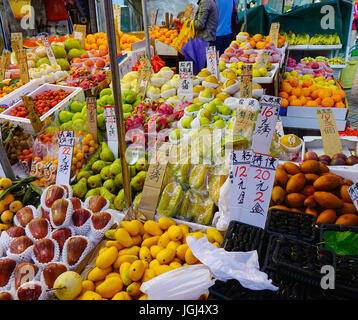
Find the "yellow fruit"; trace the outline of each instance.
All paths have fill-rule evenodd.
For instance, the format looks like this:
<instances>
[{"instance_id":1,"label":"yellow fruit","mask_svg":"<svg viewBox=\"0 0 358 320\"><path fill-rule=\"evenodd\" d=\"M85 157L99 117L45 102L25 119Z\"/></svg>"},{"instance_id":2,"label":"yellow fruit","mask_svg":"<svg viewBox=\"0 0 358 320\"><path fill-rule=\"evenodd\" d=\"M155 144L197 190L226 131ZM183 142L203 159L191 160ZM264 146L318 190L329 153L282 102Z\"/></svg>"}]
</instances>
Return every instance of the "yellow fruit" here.
<instances>
[{"instance_id":1,"label":"yellow fruit","mask_svg":"<svg viewBox=\"0 0 358 320\"><path fill-rule=\"evenodd\" d=\"M122 220L120 226L124 228L129 234L129 235L134 236L138 235L140 230L139 231L139 227L136 222L132 221L128 221Z\"/></svg>"},{"instance_id":2,"label":"yellow fruit","mask_svg":"<svg viewBox=\"0 0 358 320\"><path fill-rule=\"evenodd\" d=\"M87 290L89 291L85 291L79 298L79 300L102 300L102 297L97 293L93 291Z\"/></svg>"},{"instance_id":3,"label":"yellow fruit","mask_svg":"<svg viewBox=\"0 0 358 320\"><path fill-rule=\"evenodd\" d=\"M149 269L153 269L154 271L155 267L156 267L160 265L159 261L156 259L152 260L149 264Z\"/></svg>"},{"instance_id":4,"label":"yellow fruit","mask_svg":"<svg viewBox=\"0 0 358 320\"><path fill-rule=\"evenodd\" d=\"M116 229L109 229L111 230L107 230L105 233L105 237L109 239L114 240L116 239L115 236Z\"/></svg>"},{"instance_id":5,"label":"yellow fruit","mask_svg":"<svg viewBox=\"0 0 358 320\"><path fill-rule=\"evenodd\" d=\"M200 261L193 255L193 254L190 248L188 248L185 254L185 260L188 265L191 265L196 263Z\"/></svg>"},{"instance_id":6,"label":"yellow fruit","mask_svg":"<svg viewBox=\"0 0 358 320\"><path fill-rule=\"evenodd\" d=\"M118 251L116 247L115 246L111 246L113 247L107 248L107 250L98 256L96 260L96 266L102 269L105 269L111 266L116 260L118 255Z\"/></svg>"},{"instance_id":7,"label":"yellow fruit","mask_svg":"<svg viewBox=\"0 0 358 320\"><path fill-rule=\"evenodd\" d=\"M0 223L0 233L3 231L7 230L10 226L11 225L7 224Z\"/></svg>"},{"instance_id":8,"label":"yellow fruit","mask_svg":"<svg viewBox=\"0 0 358 320\"><path fill-rule=\"evenodd\" d=\"M136 246L132 246L134 247L128 248L123 249L118 252L118 256L125 255L134 255L138 256L140 249L140 247Z\"/></svg>"},{"instance_id":9,"label":"yellow fruit","mask_svg":"<svg viewBox=\"0 0 358 320\"><path fill-rule=\"evenodd\" d=\"M170 241L167 246L166 248L174 250L176 252L177 247L181 245L181 242L179 241Z\"/></svg>"},{"instance_id":10,"label":"yellow fruit","mask_svg":"<svg viewBox=\"0 0 358 320\"><path fill-rule=\"evenodd\" d=\"M105 278L106 281L108 278L114 277L118 277L121 278L120 274L117 272L112 272L108 274Z\"/></svg>"},{"instance_id":11,"label":"yellow fruit","mask_svg":"<svg viewBox=\"0 0 358 320\"><path fill-rule=\"evenodd\" d=\"M126 292L124 291L120 291L122 292L118 292L112 299L113 300L132 300L131 296Z\"/></svg>"},{"instance_id":12,"label":"yellow fruit","mask_svg":"<svg viewBox=\"0 0 358 320\"><path fill-rule=\"evenodd\" d=\"M105 252L108 248L106 247L104 247L100 249L98 253L98 255L99 255Z\"/></svg>"},{"instance_id":13,"label":"yellow fruit","mask_svg":"<svg viewBox=\"0 0 358 320\"><path fill-rule=\"evenodd\" d=\"M143 261L139 260L136 260L136 261L132 263L129 269L129 276L132 281L137 281L141 279L144 273L145 269L145 267Z\"/></svg>"},{"instance_id":14,"label":"yellow fruit","mask_svg":"<svg viewBox=\"0 0 358 320\"><path fill-rule=\"evenodd\" d=\"M85 280L83 281L82 282L82 287L81 296L84 292L89 291L93 291L95 290L95 286L93 282L89 280Z\"/></svg>"},{"instance_id":15,"label":"yellow fruit","mask_svg":"<svg viewBox=\"0 0 358 320\"><path fill-rule=\"evenodd\" d=\"M183 235L183 231L179 226L173 225L168 228L168 232L169 238L173 241L177 241L181 240L184 234Z\"/></svg>"},{"instance_id":16,"label":"yellow fruit","mask_svg":"<svg viewBox=\"0 0 358 320\"><path fill-rule=\"evenodd\" d=\"M129 295L133 297L139 296L141 293L140 289L141 283L137 282L134 282L132 283L128 286L126 290Z\"/></svg>"},{"instance_id":17,"label":"yellow fruit","mask_svg":"<svg viewBox=\"0 0 358 320\"><path fill-rule=\"evenodd\" d=\"M113 266L115 268L120 268L120 267L123 262L127 262L132 263L139 258L135 255L121 255L120 257L119 255Z\"/></svg>"},{"instance_id":18,"label":"yellow fruit","mask_svg":"<svg viewBox=\"0 0 358 320\"><path fill-rule=\"evenodd\" d=\"M9 210L13 212L14 213L15 213L20 210L23 206L22 202L17 200L12 202L11 202L9 206Z\"/></svg>"},{"instance_id":19,"label":"yellow fruit","mask_svg":"<svg viewBox=\"0 0 358 320\"><path fill-rule=\"evenodd\" d=\"M181 263L179 263L175 261L172 262L168 265L174 269L182 267Z\"/></svg>"},{"instance_id":20,"label":"yellow fruit","mask_svg":"<svg viewBox=\"0 0 358 320\"><path fill-rule=\"evenodd\" d=\"M194 233L189 233L188 236L192 236L196 238L197 239L199 239L205 236L205 234L201 232L192 232Z\"/></svg>"},{"instance_id":21,"label":"yellow fruit","mask_svg":"<svg viewBox=\"0 0 358 320\"><path fill-rule=\"evenodd\" d=\"M15 200L14 196L11 193L7 193L3 199L2 200L3 202L6 206L13 202Z\"/></svg>"},{"instance_id":22,"label":"yellow fruit","mask_svg":"<svg viewBox=\"0 0 358 320\"><path fill-rule=\"evenodd\" d=\"M183 234L186 235L189 233L189 226L185 224L181 224L177 226L183 230Z\"/></svg>"},{"instance_id":23,"label":"yellow fruit","mask_svg":"<svg viewBox=\"0 0 358 320\"><path fill-rule=\"evenodd\" d=\"M139 234L142 235L145 233L144 227L142 222L138 220L132 220L133 223L137 224L139 230Z\"/></svg>"},{"instance_id":24,"label":"yellow fruit","mask_svg":"<svg viewBox=\"0 0 358 320\"><path fill-rule=\"evenodd\" d=\"M12 186L12 183L11 179L7 178L4 178L0 179L0 189L6 189Z\"/></svg>"},{"instance_id":25,"label":"yellow fruit","mask_svg":"<svg viewBox=\"0 0 358 320\"><path fill-rule=\"evenodd\" d=\"M156 276L156 274L154 270L150 268L146 270L145 270L142 280L142 282L145 282L150 280Z\"/></svg>"},{"instance_id":26,"label":"yellow fruit","mask_svg":"<svg viewBox=\"0 0 358 320\"><path fill-rule=\"evenodd\" d=\"M145 294L141 295L138 299L139 300L148 300L148 296Z\"/></svg>"},{"instance_id":27,"label":"yellow fruit","mask_svg":"<svg viewBox=\"0 0 358 320\"><path fill-rule=\"evenodd\" d=\"M112 277L108 279L107 279L98 286L96 288L96 292L105 298L111 298L117 293L122 290L123 286L123 283L120 277Z\"/></svg>"},{"instance_id":28,"label":"yellow fruit","mask_svg":"<svg viewBox=\"0 0 358 320\"><path fill-rule=\"evenodd\" d=\"M118 228L115 233L115 239L121 244L125 247L129 247L133 246L133 241L128 232L123 228Z\"/></svg>"},{"instance_id":29,"label":"yellow fruit","mask_svg":"<svg viewBox=\"0 0 358 320\"><path fill-rule=\"evenodd\" d=\"M97 267L96 267L90 271L87 277L87 279L93 281L93 282L98 281L105 279L106 275L110 273L112 270L111 266L105 269L101 269Z\"/></svg>"},{"instance_id":30,"label":"yellow fruit","mask_svg":"<svg viewBox=\"0 0 358 320\"><path fill-rule=\"evenodd\" d=\"M169 235L168 232L164 232L160 237L158 241L158 245L164 248L165 247L167 246L170 241Z\"/></svg>"},{"instance_id":31,"label":"yellow fruit","mask_svg":"<svg viewBox=\"0 0 358 320\"><path fill-rule=\"evenodd\" d=\"M163 232L160 228L157 222L156 222L152 220L149 220L144 223L144 228L145 232L146 232L154 236L160 236L164 233Z\"/></svg>"},{"instance_id":32,"label":"yellow fruit","mask_svg":"<svg viewBox=\"0 0 358 320\"><path fill-rule=\"evenodd\" d=\"M113 246L117 248L118 251L124 248L125 247L116 240L108 240L106 243L106 247L109 248Z\"/></svg>"},{"instance_id":33,"label":"yellow fruit","mask_svg":"<svg viewBox=\"0 0 358 320\"><path fill-rule=\"evenodd\" d=\"M149 263L152 259L151 252L150 254L150 249L146 247L141 247L141 248L139 252L139 258L142 260L144 260L148 262Z\"/></svg>"},{"instance_id":34,"label":"yellow fruit","mask_svg":"<svg viewBox=\"0 0 358 320\"><path fill-rule=\"evenodd\" d=\"M127 262L123 262L120 267L120 274L122 281L125 286L128 286L132 281L129 276L129 269L131 265L131 263Z\"/></svg>"},{"instance_id":35,"label":"yellow fruit","mask_svg":"<svg viewBox=\"0 0 358 320\"><path fill-rule=\"evenodd\" d=\"M159 227L163 230L167 230L170 226L175 225L176 225L176 224L175 220L172 219L168 217L162 217L158 219L158 223Z\"/></svg>"},{"instance_id":36,"label":"yellow fruit","mask_svg":"<svg viewBox=\"0 0 358 320\"><path fill-rule=\"evenodd\" d=\"M159 236L155 236L144 240L141 245L142 247L145 246L149 248L152 246L157 244L159 240Z\"/></svg>"},{"instance_id":37,"label":"yellow fruit","mask_svg":"<svg viewBox=\"0 0 358 320\"><path fill-rule=\"evenodd\" d=\"M219 248L222 246L217 242L215 242L212 244Z\"/></svg>"},{"instance_id":38,"label":"yellow fruit","mask_svg":"<svg viewBox=\"0 0 358 320\"><path fill-rule=\"evenodd\" d=\"M167 265L160 265L158 266L157 266L153 269L156 274L156 276L160 276L159 275L172 270L174 269L171 266Z\"/></svg>"},{"instance_id":39,"label":"yellow fruit","mask_svg":"<svg viewBox=\"0 0 358 320\"><path fill-rule=\"evenodd\" d=\"M154 245L150 247L150 253L153 258L156 258L158 253L162 250L164 249L164 248L158 245Z\"/></svg>"},{"instance_id":40,"label":"yellow fruit","mask_svg":"<svg viewBox=\"0 0 358 320\"><path fill-rule=\"evenodd\" d=\"M210 227L206 230L206 234L209 242L218 242L221 246L221 244L223 241L223 237L221 233L216 229L211 227Z\"/></svg>"},{"instance_id":41,"label":"yellow fruit","mask_svg":"<svg viewBox=\"0 0 358 320\"><path fill-rule=\"evenodd\" d=\"M179 259L184 260L185 260L185 254L187 250L190 247L186 244L181 244L183 245L178 246L176 250L176 254Z\"/></svg>"},{"instance_id":42,"label":"yellow fruit","mask_svg":"<svg viewBox=\"0 0 358 320\"><path fill-rule=\"evenodd\" d=\"M6 224L8 224L12 223L14 214L12 211L8 210L4 211L1 215L1 221Z\"/></svg>"},{"instance_id":43,"label":"yellow fruit","mask_svg":"<svg viewBox=\"0 0 358 320\"><path fill-rule=\"evenodd\" d=\"M145 270L149 268L149 264L146 260L142 260L141 258L142 263L143 261L144 266L144 270Z\"/></svg>"},{"instance_id":44,"label":"yellow fruit","mask_svg":"<svg viewBox=\"0 0 358 320\"><path fill-rule=\"evenodd\" d=\"M133 244L134 245L136 246L141 244L142 240L142 236L138 234L137 236L132 236Z\"/></svg>"},{"instance_id":45,"label":"yellow fruit","mask_svg":"<svg viewBox=\"0 0 358 320\"><path fill-rule=\"evenodd\" d=\"M176 251L172 249L165 248L158 253L156 258L160 264L169 264L175 257Z\"/></svg>"},{"instance_id":46,"label":"yellow fruit","mask_svg":"<svg viewBox=\"0 0 358 320\"><path fill-rule=\"evenodd\" d=\"M143 241L147 239L152 237L150 234L146 233L144 233L142 237L142 239Z\"/></svg>"}]
</instances>

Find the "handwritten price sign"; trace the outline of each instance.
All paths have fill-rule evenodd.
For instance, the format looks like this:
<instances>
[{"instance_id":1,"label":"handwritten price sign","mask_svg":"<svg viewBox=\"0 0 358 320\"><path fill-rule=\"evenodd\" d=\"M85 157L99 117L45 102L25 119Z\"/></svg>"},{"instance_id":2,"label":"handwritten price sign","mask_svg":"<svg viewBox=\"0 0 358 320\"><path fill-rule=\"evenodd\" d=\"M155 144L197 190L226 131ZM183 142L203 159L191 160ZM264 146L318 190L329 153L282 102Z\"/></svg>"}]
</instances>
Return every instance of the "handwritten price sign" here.
<instances>
[{"instance_id":1,"label":"handwritten price sign","mask_svg":"<svg viewBox=\"0 0 358 320\"><path fill-rule=\"evenodd\" d=\"M42 40L42 42L44 46L48 57L51 64L52 65L58 65L58 64L55 57L52 49L48 38L46 37L45 36Z\"/></svg>"},{"instance_id":2,"label":"handwritten price sign","mask_svg":"<svg viewBox=\"0 0 358 320\"><path fill-rule=\"evenodd\" d=\"M207 67L208 71L213 75L218 78L218 64L216 48L215 46L211 46L206 48Z\"/></svg>"},{"instance_id":3,"label":"handwritten price sign","mask_svg":"<svg viewBox=\"0 0 358 320\"><path fill-rule=\"evenodd\" d=\"M113 153L116 159L117 157L118 159L118 134L117 129L116 118L114 108L113 106L105 106L104 109L105 118L107 135L107 143L109 148Z\"/></svg>"},{"instance_id":4,"label":"handwritten price sign","mask_svg":"<svg viewBox=\"0 0 358 320\"><path fill-rule=\"evenodd\" d=\"M242 213L240 218L240 222L263 228L265 227L266 219L276 172L279 159L271 156L257 153L254 153L250 163L250 167L247 178L247 190L242 207Z\"/></svg>"},{"instance_id":5,"label":"handwritten price sign","mask_svg":"<svg viewBox=\"0 0 358 320\"><path fill-rule=\"evenodd\" d=\"M244 64L242 67L242 73L240 79L240 97L243 98L252 98L252 72L253 68L252 64Z\"/></svg>"},{"instance_id":6,"label":"handwritten price sign","mask_svg":"<svg viewBox=\"0 0 358 320\"><path fill-rule=\"evenodd\" d=\"M70 131L60 131L59 149L58 162L58 166L56 180L56 185L64 184L68 184L70 180L73 151L75 140L74 135L74 131L68 130Z\"/></svg>"},{"instance_id":7,"label":"handwritten price sign","mask_svg":"<svg viewBox=\"0 0 358 320\"><path fill-rule=\"evenodd\" d=\"M179 90L178 94L180 99L184 101L192 102L193 100L193 62L191 61L182 61L180 62L179 63L179 71L180 77L179 86Z\"/></svg>"}]
</instances>

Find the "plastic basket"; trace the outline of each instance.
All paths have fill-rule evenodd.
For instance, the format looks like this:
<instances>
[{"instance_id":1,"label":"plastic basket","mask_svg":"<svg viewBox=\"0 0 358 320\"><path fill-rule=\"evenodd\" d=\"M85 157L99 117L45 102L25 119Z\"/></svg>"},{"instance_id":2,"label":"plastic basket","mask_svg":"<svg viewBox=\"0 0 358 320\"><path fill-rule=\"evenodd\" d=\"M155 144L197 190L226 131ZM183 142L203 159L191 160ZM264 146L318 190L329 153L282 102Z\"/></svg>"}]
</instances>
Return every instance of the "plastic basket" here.
<instances>
[{"instance_id":1,"label":"plastic basket","mask_svg":"<svg viewBox=\"0 0 358 320\"><path fill-rule=\"evenodd\" d=\"M348 89L352 88L354 81L358 65L358 61L356 60L354 61L350 61L346 63L347 65L347 67L342 70L340 78L340 81L344 89Z\"/></svg>"},{"instance_id":2,"label":"plastic basket","mask_svg":"<svg viewBox=\"0 0 358 320\"><path fill-rule=\"evenodd\" d=\"M316 217L310 214L302 213L291 211L276 209L271 209L268 213L268 217L266 223L265 230L271 233L281 234L289 238L311 242L314 242L316 239Z\"/></svg>"}]
</instances>

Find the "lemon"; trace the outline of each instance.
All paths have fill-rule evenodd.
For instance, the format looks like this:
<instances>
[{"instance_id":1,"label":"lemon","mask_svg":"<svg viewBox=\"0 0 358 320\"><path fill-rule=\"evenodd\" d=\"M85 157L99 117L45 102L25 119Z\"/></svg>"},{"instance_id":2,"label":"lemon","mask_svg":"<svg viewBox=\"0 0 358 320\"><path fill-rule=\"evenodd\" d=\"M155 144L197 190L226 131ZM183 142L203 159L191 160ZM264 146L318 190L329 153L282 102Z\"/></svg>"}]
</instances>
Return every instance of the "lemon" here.
<instances>
[{"instance_id":1,"label":"lemon","mask_svg":"<svg viewBox=\"0 0 358 320\"><path fill-rule=\"evenodd\" d=\"M258 70L262 77L265 77L267 74L268 73L266 68L261 68Z\"/></svg>"},{"instance_id":2,"label":"lemon","mask_svg":"<svg viewBox=\"0 0 358 320\"><path fill-rule=\"evenodd\" d=\"M301 143L301 142L300 138L293 134L288 134L290 135L286 135L281 138L280 143L285 146L291 148L299 146Z\"/></svg>"},{"instance_id":3,"label":"lemon","mask_svg":"<svg viewBox=\"0 0 358 320\"><path fill-rule=\"evenodd\" d=\"M255 77L261 77L261 74L259 70L253 70L252 74L254 78Z\"/></svg>"}]
</instances>

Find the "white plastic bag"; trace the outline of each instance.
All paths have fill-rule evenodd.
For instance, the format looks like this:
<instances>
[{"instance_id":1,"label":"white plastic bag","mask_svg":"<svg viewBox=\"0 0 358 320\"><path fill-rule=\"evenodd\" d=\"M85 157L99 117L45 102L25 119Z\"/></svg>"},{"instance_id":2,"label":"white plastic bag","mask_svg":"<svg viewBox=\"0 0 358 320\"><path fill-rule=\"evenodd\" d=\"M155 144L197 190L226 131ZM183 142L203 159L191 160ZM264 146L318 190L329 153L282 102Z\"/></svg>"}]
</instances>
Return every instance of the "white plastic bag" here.
<instances>
[{"instance_id":1,"label":"white plastic bag","mask_svg":"<svg viewBox=\"0 0 358 320\"><path fill-rule=\"evenodd\" d=\"M140 290L148 296L148 300L196 300L203 294L208 293L208 288L212 286L215 282L211 277L210 271L208 267L199 263L198 265L191 265L175 269L164 273L148 281L142 283Z\"/></svg>"},{"instance_id":2,"label":"white plastic bag","mask_svg":"<svg viewBox=\"0 0 358 320\"><path fill-rule=\"evenodd\" d=\"M238 280L243 287L253 290L263 290L267 289L275 292L278 288L272 285L272 280L269 280L267 274L259 270L258 256L257 251L243 252L229 252L222 248L218 248L207 240L207 236L197 239L191 236L187 236L186 241L194 256L209 268L215 279L225 281L232 279Z\"/></svg>"},{"instance_id":3,"label":"white plastic bag","mask_svg":"<svg viewBox=\"0 0 358 320\"><path fill-rule=\"evenodd\" d=\"M220 231L226 231L230 222L230 206L229 208L230 202L230 179L226 179L225 183L224 183L220 189L220 194L218 204L219 211L215 213L213 220L213 226Z\"/></svg>"}]
</instances>

